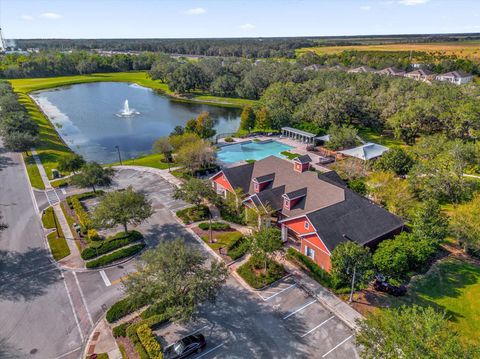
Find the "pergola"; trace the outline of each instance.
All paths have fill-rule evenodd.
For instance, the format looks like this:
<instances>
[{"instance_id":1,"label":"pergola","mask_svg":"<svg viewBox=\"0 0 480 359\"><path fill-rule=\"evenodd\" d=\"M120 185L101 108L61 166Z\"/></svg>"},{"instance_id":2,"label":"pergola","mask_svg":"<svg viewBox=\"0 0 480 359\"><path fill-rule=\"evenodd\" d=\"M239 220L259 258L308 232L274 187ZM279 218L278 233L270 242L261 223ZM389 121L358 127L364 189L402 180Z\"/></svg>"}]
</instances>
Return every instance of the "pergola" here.
<instances>
[{"instance_id":1,"label":"pergola","mask_svg":"<svg viewBox=\"0 0 480 359\"><path fill-rule=\"evenodd\" d=\"M282 132L282 135L305 143L314 143L314 142L316 135L309 132L308 132L290 127L283 127L281 128Z\"/></svg>"}]
</instances>

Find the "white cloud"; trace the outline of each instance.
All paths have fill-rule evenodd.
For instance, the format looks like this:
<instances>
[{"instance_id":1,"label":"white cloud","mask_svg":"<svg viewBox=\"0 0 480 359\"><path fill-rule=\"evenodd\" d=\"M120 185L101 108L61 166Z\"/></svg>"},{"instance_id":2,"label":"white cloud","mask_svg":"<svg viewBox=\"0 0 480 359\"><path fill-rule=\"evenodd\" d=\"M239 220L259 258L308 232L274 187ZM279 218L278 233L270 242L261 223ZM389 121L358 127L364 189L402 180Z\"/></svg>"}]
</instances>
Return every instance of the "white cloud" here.
<instances>
[{"instance_id":1,"label":"white cloud","mask_svg":"<svg viewBox=\"0 0 480 359\"><path fill-rule=\"evenodd\" d=\"M29 15L21 15L21 19L26 21L30 21L33 20L33 16Z\"/></svg>"},{"instance_id":2,"label":"white cloud","mask_svg":"<svg viewBox=\"0 0 480 359\"><path fill-rule=\"evenodd\" d=\"M53 20L61 19L63 16L59 14L51 12L46 12L39 15L41 16L39 17L43 18Z\"/></svg>"},{"instance_id":3,"label":"white cloud","mask_svg":"<svg viewBox=\"0 0 480 359\"><path fill-rule=\"evenodd\" d=\"M193 8L189 9L186 11L184 12L188 15L199 15L203 14L207 12L206 9L199 7L197 8Z\"/></svg>"},{"instance_id":4,"label":"white cloud","mask_svg":"<svg viewBox=\"0 0 480 359\"><path fill-rule=\"evenodd\" d=\"M360 6L360 9L364 11L369 11L371 8L371 6L365 5L364 6Z\"/></svg>"},{"instance_id":5,"label":"white cloud","mask_svg":"<svg viewBox=\"0 0 480 359\"><path fill-rule=\"evenodd\" d=\"M400 0L399 3L404 5L411 6L426 4L430 0Z\"/></svg>"},{"instance_id":6,"label":"white cloud","mask_svg":"<svg viewBox=\"0 0 480 359\"><path fill-rule=\"evenodd\" d=\"M250 30L256 28L256 26L252 24L248 23L241 25L240 26L241 29Z\"/></svg>"}]
</instances>

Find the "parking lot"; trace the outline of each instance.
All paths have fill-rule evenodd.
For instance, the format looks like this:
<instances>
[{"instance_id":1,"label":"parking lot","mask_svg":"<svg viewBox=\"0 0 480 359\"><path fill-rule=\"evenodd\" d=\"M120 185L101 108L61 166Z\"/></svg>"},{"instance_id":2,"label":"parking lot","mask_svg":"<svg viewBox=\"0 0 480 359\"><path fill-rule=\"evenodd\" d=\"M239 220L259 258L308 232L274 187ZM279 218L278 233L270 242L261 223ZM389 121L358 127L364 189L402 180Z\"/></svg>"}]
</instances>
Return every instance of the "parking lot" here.
<instances>
[{"instance_id":1,"label":"parking lot","mask_svg":"<svg viewBox=\"0 0 480 359\"><path fill-rule=\"evenodd\" d=\"M295 282L293 277L289 276L277 282L263 290L257 292L258 296L275 310L279 319L283 324L294 336L297 340L302 341L307 345L316 349L319 358L336 358L340 359L357 357L356 350L353 341L353 333L351 329L345 325L342 321L329 311L314 298L308 294Z\"/></svg>"}]
</instances>

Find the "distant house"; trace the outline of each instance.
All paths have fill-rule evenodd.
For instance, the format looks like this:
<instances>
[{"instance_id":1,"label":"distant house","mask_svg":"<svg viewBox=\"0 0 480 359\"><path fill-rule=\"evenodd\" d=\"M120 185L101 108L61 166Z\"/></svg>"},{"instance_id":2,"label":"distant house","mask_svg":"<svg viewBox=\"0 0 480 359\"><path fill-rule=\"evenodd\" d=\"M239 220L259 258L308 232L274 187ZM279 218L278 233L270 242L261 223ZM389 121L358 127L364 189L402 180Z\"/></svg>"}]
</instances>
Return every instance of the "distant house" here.
<instances>
[{"instance_id":1,"label":"distant house","mask_svg":"<svg viewBox=\"0 0 480 359\"><path fill-rule=\"evenodd\" d=\"M210 178L217 193L226 197L228 193L235 196L235 189L241 188L245 194L243 203L247 210L256 212L268 209L273 211L272 218L281 229L282 239L311 259L327 271L331 270L331 253L342 242L351 241L365 246L374 247L381 241L391 237L401 231L404 225L402 220L369 200L347 188L345 184L334 171L321 174L309 170L311 160L308 154L297 158L292 162L273 156L252 163L224 169Z\"/></svg>"},{"instance_id":2,"label":"distant house","mask_svg":"<svg viewBox=\"0 0 480 359\"><path fill-rule=\"evenodd\" d=\"M403 70L398 69L394 67L389 67L375 72L380 75L393 76L404 76L406 72Z\"/></svg>"},{"instance_id":3,"label":"distant house","mask_svg":"<svg viewBox=\"0 0 480 359\"><path fill-rule=\"evenodd\" d=\"M348 150L338 151L340 153L347 156L354 157L360 159L364 161L375 159L383 155L386 151L390 150L386 147L378 144L372 143L367 143L365 144Z\"/></svg>"},{"instance_id":4,"label":"distant house","mask_svg":"<svg viewBox=\"0 0 480 359\"><path fill-rule=\"evenodd\" d=\"M453 83L459 85L468 83L472 81L474 77L470 74L466 73L462 71L453 71L451 72L446 73L438 75L437 75L435 79L439 81Z\"/></svg>"},{"instance_id":5,"label":"distant house","mask_svg":"<svg viewBox=\"0 0 480 359\"><path fill-rule=\"evenodd\" d=\"M362 66L348 70L349 73L371 73L375 72L375 70L369 67L365 66Z\"/></svg>"},{"instance_id":6,"label":"distant house","mask_svg":"<svg viewBox=\"0 0 480 359\"><path fill-rule=\"evenodd\" d=\"M429 70L421 68L407 73L403 76L419 81L430 81L434 79L435 78L435 74Z\"/></svg>"}]
</instances>

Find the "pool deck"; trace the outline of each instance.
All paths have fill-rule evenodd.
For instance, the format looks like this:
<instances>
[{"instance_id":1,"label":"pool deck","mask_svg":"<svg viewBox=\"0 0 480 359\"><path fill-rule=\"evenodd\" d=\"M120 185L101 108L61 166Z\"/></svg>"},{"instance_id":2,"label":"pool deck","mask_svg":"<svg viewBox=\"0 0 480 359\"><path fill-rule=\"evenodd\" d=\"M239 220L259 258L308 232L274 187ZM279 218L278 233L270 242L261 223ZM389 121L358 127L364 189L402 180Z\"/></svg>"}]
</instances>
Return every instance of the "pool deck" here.
<instances>
[{"instance_id":1,"label":"pool deck","mask_svg":"<svg viewBox=\"0 0 480 359\"><path fill-rule=\"evenodd\" d=\"M289 152L297 154L302 155L308 154L312 159L311 166L315 169L323 173L332 171L330 169L318 164L322 156L314 152L308 151L306 149L307 144L299 141L294 140L290 138L281 136L254 136L256 137L240 138L233 138L235 142L225 142L224 139L219 139L219 144L224 146L238 144L246 142L250 142L255 139L261 141L269 141L273 140L292 147ZM246 161L238 161L240 162L229 163L221 162L221 166L226 168L233 167L246 163ZM289 159L283 158L287 160Z\"/></svg>"}]
</instances>

